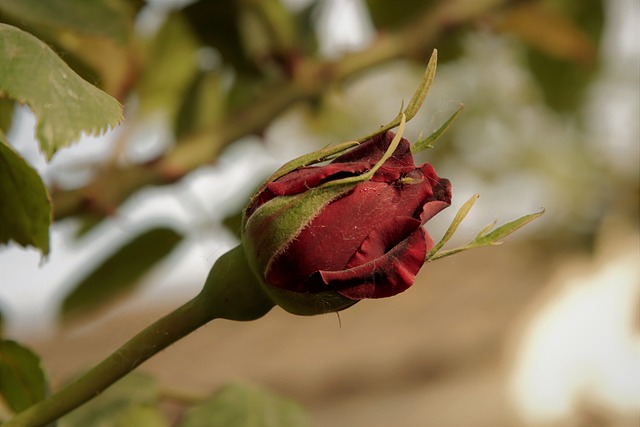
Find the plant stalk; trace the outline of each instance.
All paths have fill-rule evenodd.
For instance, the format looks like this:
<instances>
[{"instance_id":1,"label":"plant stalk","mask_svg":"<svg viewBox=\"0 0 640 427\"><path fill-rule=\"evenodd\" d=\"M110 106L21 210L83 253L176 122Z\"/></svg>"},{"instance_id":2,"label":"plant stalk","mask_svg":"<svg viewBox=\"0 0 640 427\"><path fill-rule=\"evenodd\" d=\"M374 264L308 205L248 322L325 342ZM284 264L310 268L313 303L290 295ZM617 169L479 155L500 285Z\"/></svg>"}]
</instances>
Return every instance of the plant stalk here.
<instances>
[{"instance_id":1,"label":"plant stalk","mask_svg":"<svg viewBox=\"0 0 640 427\"><path fill-rule=\"evenodd\" d=\"M213 266L202 291L195 297L141 331L100 363L57 392L20 413L5 423L2 427L38 427L47 425L93 398L151 357L215 318L223 318L233 320L254 320L266 314L274 305L257 284L247 264L242 247L238 246L222 256Z\"/></svg>"}]
</instances>

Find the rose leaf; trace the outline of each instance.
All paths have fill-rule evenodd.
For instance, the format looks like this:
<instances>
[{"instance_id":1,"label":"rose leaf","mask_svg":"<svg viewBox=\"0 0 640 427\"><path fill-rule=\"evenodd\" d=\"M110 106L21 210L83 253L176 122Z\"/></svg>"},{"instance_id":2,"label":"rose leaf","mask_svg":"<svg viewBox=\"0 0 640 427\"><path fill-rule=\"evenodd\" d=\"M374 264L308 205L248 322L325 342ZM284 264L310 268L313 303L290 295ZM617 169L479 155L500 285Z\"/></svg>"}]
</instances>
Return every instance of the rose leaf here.
<instances>
[{"instance_id":1,"label":"rose leaf","mask_svg":"<svg viewBox=\"0 0 640 427\"><path fill-rule=\"evenodd\" d=\"M245 385L233 384L224 387L211 398L189 409L179 427L203 427L208 426L249 427L310 427L310 421L307 415L299 405L294 402L275 395L259 388Z\"/></svg>"},{"instance_id":2,"label":"rose leaf","mask_svg":"<svg viewBox=\"0 0 640 427\"><path fill-rule=\"evenodd\" d=\"M31 245L39 249L45 257L49 251L49 227L51 223L51 210L49 198L46 188L39 175L29 164L6 143L1 132L0 135L0 245L12 240L23 246Z\"/></svg>"},{"instance_id":3,"label":"rose leaf","mask_svg":"<svg viewBox=\"0 0 640 427\"><path fill-rule=\"evenodd\" d=\"M11 410L17 413L45 398L47 386L44 372L40 365L40 360L37 355L27 348L14 341L8 340L0 340L0 394Z\"/></svg>"},{"instance_id":4,"label":"rose leaf","mask_svg":"<svg viewBox=\"0 0 640 427\"><path fill-rule=\"evenodd\" d=\"M36 135L40 143L40 148L49 160L57 150L79 140L83 132L92 135L98 135L122 122L122 107L116 100L81 78L58 56L45 43L28 33L6 24L0 24L0 97L9 97L19 102L28 104L37 118Z\"/></svg>"}]
</instances>

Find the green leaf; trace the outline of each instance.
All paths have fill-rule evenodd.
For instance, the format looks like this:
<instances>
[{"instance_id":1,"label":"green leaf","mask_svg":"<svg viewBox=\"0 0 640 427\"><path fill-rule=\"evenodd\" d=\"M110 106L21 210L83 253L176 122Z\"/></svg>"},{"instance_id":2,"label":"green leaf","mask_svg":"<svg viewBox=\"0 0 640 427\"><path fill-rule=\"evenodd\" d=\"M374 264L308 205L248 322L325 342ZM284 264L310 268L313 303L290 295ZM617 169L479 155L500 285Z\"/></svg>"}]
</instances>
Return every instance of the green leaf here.
<instances>
[{"instance_id":1,"label":"green leaf","mask_svg":"<svg viewBox=\"0 0 640 427\"><path fill-rule=\"evenodd\" d=\"M459 107L445 123L438 129L426 138L418 141L413 144L411 148L412 153L417 153L426 149L433 148L433 144L447 131L460 114L465 107L461 104Z\"/></svg>"},{"instance_id":2,"label":"green leaf","mask_svg":"<svg viewBox=\"0 0 640 427\"><path fill-rule=\"evenodd\" d=\"M187 91L192 80L196 77L197 67L197 59L196 52L199 47L196 40L184 18L181 14L174 13L168 17L156 35L147 47L148 60L136 90L140 100L140 110L142 114L152 113L160 110L166 112L168 120L173 121L177 115L181 102Z\"/></svg>"},{"instance_id":3,"label":"green leaf","mask_svg":"<svg viewBox=\"0 0 640 427\"><path fill-rule=\"evenodd\" d=\"M0 340L0 393L12 411L19 412L44 399L47 391L47 385L44 372L41 367L39 357L30 350L14 341L8 340Z\"/></svg>"},{"instance_id":4,"label":"green leaf","mask_svg":"<svg viewBox=\"0 0 640 427\"><path fill-rule=\"evenodd\" d=\"M321 7L320 2L315 0L310 2L295 13L297 40L298 45L300 50L312 56L318 52L318 46L317 33L315 29L315 22Z\"/></svg>"},{"instance_id":5,"label":"green leaf","mask_svg":"<svg viewBox=\"0 0 640 427\"><path fill-rule=\"evenodd\" d=\"M16 103L12 100L5 98L0 98L0 132L7 134L11 126L13 120L13 116Z\"/></svg>"},{"instance_id":6,"label":"green leaf","mask_svg":"<svg viewBox=\"0 0 640 427\"><path fill-rule=\"evenodd\" d=\"M49 198L46 188L39 175L29 164L6 143L0 131L0 245L12 240L23 246L32 246L37 248L46 256L49 252L49 229L52 219Z\"/></svg>"},{"instance_id":7,"label":"green leaf","mask_svg":"<svg viewBox=\"0 0 640 427\"><path fill-rule=\"evenodd\" d=\"M166 426L161 418L158 410L154 406L159 402L159 388L155 379L147 375L132 373L117 382L102 393L87 403L61 418L59 423L60 427L126 427L131 426L147 427Z\"/></svg>"},{"instance_id":8,"label":"green leaf","mask_svg":"<svg viewBox=\"0 0 640 427\"><path fill-rule=\"evenodd\" d=\"M78 315L85 314L91 310L103 307L134 288L147 271L171 252L182 239L182 235L170 228L154 228L136 236L105 259L94 269L88 274L78 280L72 291L63 301L61 312L63 321L67 321Z\"/></svg>"},{"instance_id":9,"label":"green leaf","mask_svg":"<svg viewBox=\"0 0 640 427\"><path fill-rule=\"evenodd\" d=\"M207 73L200 73L183 96L183 102L179 109L176 120L175 133L178 138L186 133L196 131L221 121L224 116L225 110L225 96L221 82L221 74L218 72L209 72Z\"/></svg>"},{"instance_id":10,"label":"green leaf","mask_svg":"<svg viewBox=\"0 0 640 427\"><path fill-rule=\"evenodd\" d=\"M157 407L146 405L138 405L130 407L119 416L114 424L114 427L169 427L169 422L165 419L161 410Z\"/></svg>"},{"instance_id":11,"label":"green leaf","mask_svg":"<svg viewBox=\"0 0 640 427\"><path fill-rule=\"evenodd\" d=\"M37 117L36 135L40 143L40 147L48 159L59 149L79 140L83 133L94 135L104 133L109 127L113 127L122 121L122 107L115 99L83 80L70 68L44 43L33 36L17 28L4 24L0 24L0 97L9 97L19 102L28 104Z\"/></svg>"},{"instance_id":12,"label":"green leaf","mask_svg":"<svg viewBox=\"0 0 640 427\"><path fill-rule=\"evenodd\" d=\"M271 392L247 385L232 384L224 387L210 399L189 409L180 427L306 427L311 425L309 418L300 406L294 402L275 395Z\"/></svg>"},{"instance_id":13,"label":"green leaf","mask_svg":"<svg viewBox=\"0 0 640 427\"><path fill-rule=\"evenodd\" d=\"M413 21L422 11L436 3L436 0L396 0L392 2L388 1L372 0L366 0L365 4L368 8L372 20L376 28L381 29L391 29L400 28Z\"/></svg>"},{"instance_id":14,"label":"green leaf","mask_svg":"<svg viewBox=\"0 0 640 427\"><path fill-rule=\"evenodd\" d=\"M19 22L20 26L27 25L31 27L50 28L67 31L74 31L85 35L111 38L120 42L124 42L128 40L131 31L130 12L126 3L119 0L57 0L53 1L31 0L1 0L0 5L0 12L11 18L13 22Z\"/></svg>"},{"instance_id":15,"label":"green leaf","mask_svg":"<svg viewBox=\"0 0 640 427\"><path fill-rule=\"evenodd\" d=\"M182 12L188 21L189 25L204 44L215 48L222 56L224 63L230 64L240 77L247 75L257 75L258 71L255 63L250 61L243 45L239 26L241 21L240 15L242 3L233 1L196 1L185 7Z\"/></svg>"},{"instance_id":16,"label":"green leaf","mask_svg":"<svg viewBox=\"0 0 640 427\"><path fill-rule=\"evenodd\" d=\"M105 215L100 215L90 212L75 216L78 222L78 225L73 236L76 239L81 239L100 225L104 223L105 219Z\"/></svg>"},{"instance_id":17,"label":"green leaf","mask_svg":"<svg viewBox=\"0 0 640 427\"><path fill-rule=\"evenodd\" d=\"M548 105L561 112L573 112L584 100L586 88L598 74L597 60L598 53L597 48L604 23L604 8L602 0L592 0L587 2L578 0L547 2L527 2L513 8L502 24L502 29L513 33L523 41L529 69L539 86Z\"/></svg>"},{"instance_id":18,"label":"green leaf","mask_svg":"<svg viewBox=\"0 0 640 427\"><path fill-rule=\"evenodd\" d=\"M118 99L124 99L132 87L132 83L138 74L140 65L138 43L130 41L134 25L135 10L139 7L141 2L134 3L126 0L59 0L51 1L29 0L2 0L0 4L0 13L7 24L14 25L35 36L47 44L62 57L68 65L82 77Z\"/></svg>"}]
</instances>

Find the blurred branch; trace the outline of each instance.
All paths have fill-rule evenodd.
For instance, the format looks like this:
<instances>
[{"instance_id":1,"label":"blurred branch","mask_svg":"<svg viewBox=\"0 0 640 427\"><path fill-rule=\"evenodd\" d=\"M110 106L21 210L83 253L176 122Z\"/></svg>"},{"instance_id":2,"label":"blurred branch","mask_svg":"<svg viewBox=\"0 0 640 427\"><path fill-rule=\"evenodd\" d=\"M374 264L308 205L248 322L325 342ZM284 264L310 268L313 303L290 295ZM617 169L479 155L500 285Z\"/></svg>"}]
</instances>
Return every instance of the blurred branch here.
<instances>
[{"instance_id":1,"label":"blurred branch","mask_svg":"<svg viewBox=\"0 0 640 427\"><path fill-rule=\"evenodd\" d=\"M361 51L346 55L338 61L321 61L314 58L302 58L295 65L291 79L273 86L252 102L234 112L220 124L204 129L181 138L173 148L156 161L144 164L120 165L105 165L86 186L72 190L51 189L55 218L60 219L88 211L103 215L113 213L124 200L144 186L172 183L194 170L213 161L225 147L242 137L261 132L280 114L294 104L316 98L333 85L342 83L371 68L399 58L421 58L431 51L438 37L458 26L474 20L494 8L503 5L508 0L479 0L473 2L458 0L439 3L435 8L426 11L410 25L395 33L380 34L371 46Z\"/></svg>"}]
</instances>

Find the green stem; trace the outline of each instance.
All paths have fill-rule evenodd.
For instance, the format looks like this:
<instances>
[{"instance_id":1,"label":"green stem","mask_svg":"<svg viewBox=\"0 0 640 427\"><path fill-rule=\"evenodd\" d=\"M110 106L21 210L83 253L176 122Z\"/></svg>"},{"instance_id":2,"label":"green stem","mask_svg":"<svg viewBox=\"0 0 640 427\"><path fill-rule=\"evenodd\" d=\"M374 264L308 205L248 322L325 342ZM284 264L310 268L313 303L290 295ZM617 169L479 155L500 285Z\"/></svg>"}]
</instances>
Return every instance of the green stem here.
<instances>
[{"instance_id":1,"label":"green stem","mask_svg":"<svg viewBox=\"0 0 640 427\"><path fill-rule=\"evenodd\" d=\"M180 339L212 320L218 318L234 320L254 320L263 316L273 307L273 303L262 291L252 274L246 260L242 247L239 246L220 257L211 270L203 289L196 297L141 331L100 363L61 390L17 415L2 427L33 427L44 426L66 414L93 398L148 359Z\"/></svg>"}]
</instances>

